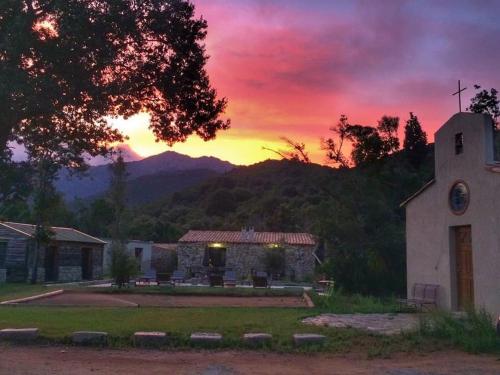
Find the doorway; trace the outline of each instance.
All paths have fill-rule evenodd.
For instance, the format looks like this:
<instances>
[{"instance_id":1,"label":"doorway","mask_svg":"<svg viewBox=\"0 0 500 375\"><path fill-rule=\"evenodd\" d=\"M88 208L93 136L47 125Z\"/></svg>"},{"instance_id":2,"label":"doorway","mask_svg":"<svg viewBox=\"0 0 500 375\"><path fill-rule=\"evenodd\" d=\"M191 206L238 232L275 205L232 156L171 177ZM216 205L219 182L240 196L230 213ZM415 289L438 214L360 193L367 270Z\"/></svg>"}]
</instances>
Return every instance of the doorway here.
<instances>
[{"instance_id":1,"label":"doorway","mask_svg":"<svg viewBox=\"0 0 500 375\"><path fill-rule=\"evenodd\" d=\"M92 249L88 248L82 248L81 252L81 256L82 264L81 262L82 270L82 279L85 280L92 280L93 275L92 271L93 267L92 268L93 260L93 254Z\"/></svg>"},{"instance_id":2,"label":"doorway","mask_svg":"<svg viewBox=\"0 0 500 375\"><path fill-rule=\"evenodd\" d=\"M457 306L459 310L463 310L474 305L474 293L473 270L472 240L471 233L471 226L460 226L454 228L455 236L455 253L456 275Z\"/></svg>"},{"instance_id":3,"label":"doorway","mask_svg":"<svg viewBox=\"0 0 500 375\"><path fill-rule=\"evenodd\" d=\"M44 269L45 267L45 281L50 282L54 282L58 280L59 260L59 252L57 246L48 246L45 250Z\"/></svg>"}]
</instances>

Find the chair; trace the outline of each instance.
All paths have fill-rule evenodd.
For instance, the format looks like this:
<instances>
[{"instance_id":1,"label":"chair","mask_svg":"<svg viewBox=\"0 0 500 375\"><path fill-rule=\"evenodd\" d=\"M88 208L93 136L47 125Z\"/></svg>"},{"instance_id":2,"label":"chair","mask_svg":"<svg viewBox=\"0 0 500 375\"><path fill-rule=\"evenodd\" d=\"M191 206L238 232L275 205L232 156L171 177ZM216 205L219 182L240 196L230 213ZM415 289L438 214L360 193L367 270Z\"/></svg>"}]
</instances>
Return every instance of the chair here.
<instances>
[{"instance_id":1,"label":"chair","mask_svg":"<svg viewBox=\"0 0 500 375\"><path fill-rule=\"evenodd\" d=\"M177 283L181 283L185 282L186 278L186 274L185 271L181 270L175 270L172 274L170 279L171 283L175 286Z\"/></svg>"},{"instance_id":2,"label":"chair","mask_svg":"<svg viewBox=\"0 0 500 375\"><path fill-rule=\"evenodd\" d=\"M223 286L224 284L223 276L220 273L216 272L209 272L208 279L209 277L209 284L211 287L218 286Z\"/></svg>"},{"instance_id":3,"label":"chair","mask_svg":"<svg viewBox=\"0 0 500 375\"><path fill-rule=\"evenodd\" d=\"M227 270L229 271L225 271L223 278L223 283L224 287L236 287L237 280L235 271L231 271Z\"/></svg>"},{"instance_id":4,"label":"chair","mask_svg":"<svg viewBox=\"0 0 500 375\"><path fill-rule=\"evenodd\" d=\"M262 272L258 271L252 275L253 285L254 288L259 287L264 287L264 288L268 286L268 275L266 272Z\"/></svg>"},{"instance_id":5,"label":"chair","mask_svg":"<svg viewBox=\"0 0 500 375\"><path fill-rule=\"evenodd\" d=\"M139 286L150 285L153 283L158 286L158 282L156 270L152 269L151 269L147 271L135 281L135 286Z\"/></svg>"},{"instance_id":6,"label":"chair","mask_svg":"<svg viewBox=\"0 0 500 375\"><path fill-rule=\"evenodd\" d=\"M437 300L439 285L433 284L415 283L412 289L412 294L411 298L398 300L401 308L404 305L408 307L412 307L418 309L422 309L429 308L429 306L437 307Z\"/></svg>"}]
</instances>

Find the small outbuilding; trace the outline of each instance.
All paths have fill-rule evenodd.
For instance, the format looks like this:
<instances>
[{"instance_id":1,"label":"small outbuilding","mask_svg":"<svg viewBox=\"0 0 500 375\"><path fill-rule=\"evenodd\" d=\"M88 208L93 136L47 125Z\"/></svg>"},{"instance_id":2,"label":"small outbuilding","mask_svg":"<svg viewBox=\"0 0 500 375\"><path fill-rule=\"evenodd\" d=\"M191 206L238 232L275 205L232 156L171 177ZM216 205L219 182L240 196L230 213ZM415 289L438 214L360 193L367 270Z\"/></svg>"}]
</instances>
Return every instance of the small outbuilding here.
<instances>
[{"instance_id":1,"label":"small outbuilding","mask_svg":"<svg viewBox=\"0 0 500 375\"><path fill-rule=\"evenodd\" d=\"M102 278L103 255L104 241L74 229L61 227L50 227L51 239L49 245L40 249L38 259L37 276L38 282L66 282L97 279ZM35 237L36 225L8 222L0 222L0 282L23 282L29 280L34 261Z\"/></svg>"},{"instance_id":2,"label":"small outbuilding","mask_svg":"<svg viewBox=\"0 0 500 375\"><path fill-rule=\"evenodd\" d=\"M435 178L401 204L406 208L407 276L408 296L412 297L414 284L421 283L438 285L437 302L438 307L450 310L463 310L469 307L484 308L496 317L500 314L500 201L500 162L495 144L495 131L491 117L483 114L459 113L450 118L435 134Z\"/></svg>"},{"instance_id":3,"label":"small outbuilding","mask_svg":"<svg viewBox=\"0 0 500 375\"><path fill-rule=\"evenodd\" d=\"M205 231L189 230L178 242L177 248L178 268L189 273L205 272L211 269L222 271L228 269L235 271L238 279L249 279L254 271L265 271L277 278L302 281L312 278L314 272L316 259L315 255L316 243L314 236L308 233L256 232L252 230L232 231Z\"/></svg>"}]
</instances>

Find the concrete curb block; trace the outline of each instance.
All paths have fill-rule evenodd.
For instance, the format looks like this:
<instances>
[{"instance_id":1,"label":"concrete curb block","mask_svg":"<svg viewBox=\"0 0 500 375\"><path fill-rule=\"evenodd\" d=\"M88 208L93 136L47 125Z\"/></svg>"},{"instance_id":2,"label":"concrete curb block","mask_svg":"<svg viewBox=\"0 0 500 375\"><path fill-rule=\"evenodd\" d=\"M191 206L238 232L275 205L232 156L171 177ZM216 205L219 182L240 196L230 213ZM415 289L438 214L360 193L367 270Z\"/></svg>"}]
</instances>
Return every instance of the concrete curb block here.
<instances>
[{"instance_id":1,"label":"concrete curb block","mask_svg":"<svg viewBox=\"0 0 500 375\"><path fill-rule=\"evenodd\" d=\"M62 289L38 295L31 296L23 298L12 300L0 302L0 305L16 304L26 302L32 301L34 300L52 296L58 295L63 293L65 291Z\"/></svg>"},{"instance_id":2,"label":"concrete curb block","mask_svg":"<svg viewBox=\"0 0 500 375\"><path fill-rule=\"evenodd\" d=\"M164 345L168 342L168 338L166 332L135 332L133 336L133 342L134 346L139 347L159 347Z\"/></svg>"},{"instance_id":3,"label":"concrete curb block","mask_svg":"<svg viewBox=\"0 0 500 375\"><path fill-rule=\"evenodd\" d=\"M326 336L317 334L302 333L304 334L294 334L293 337L294 344L297 346L316 345L324 344L326 340Z\"/></svg>"},{"instance_id":4,"label":"concrete curb block","mask_svg":"<svg viewBox=\"0 0 500 375\"><path fill-rule=\"evenodd\" d=\"M22 341L24 342L37 340L39 332L38 328L30 328L16 329L9 328L0 330L0 341Z\"/></svg>"},{"instance_id":5,"label":"concrete curb block","mask_svg":"<svg viewBox=\"0 0 500 375\"><path fill-rule=\"evenodd\" d=\"M271 343L272 339L272 335L267 333L248 333L243 335L243 341L247 344L258 346L258 345L262 345L267 343Z\"/></svg>"},{"instance_id":6,"label":"concrete curb block","mask_svg":"<svg viewBox=\"0 0 500 375\"><path fill-rule=\"evenodd\" d=\"M192 344L207 344L212 345L220 343L222 340L222 335L218 333L199 332L191 333L190 340Z\"/></svg>"},{"instance_id":7,"label":"concrete curb block","mask_svg":"<svg viewBox=\"0 0 500 375\"><path fill-rule=\"evenodd\" d=\"M303 297L306 303L309 308L314 308L315 306L314 302L312 300L308 294L309 293L304 292L303 295Z\"/></svg>"},{"instance_id":8,"label":"concrete curb block","mask_svg":"<svg viewBox=\"0 0 500 375\"><path fill-rule=\"evenodd\" d=\"M72 337L72 343L79 345L91 345L106 346L108 342L108 332L84 331L76 331L78 332L73 332Z\"/></svg>"}]
</instances>

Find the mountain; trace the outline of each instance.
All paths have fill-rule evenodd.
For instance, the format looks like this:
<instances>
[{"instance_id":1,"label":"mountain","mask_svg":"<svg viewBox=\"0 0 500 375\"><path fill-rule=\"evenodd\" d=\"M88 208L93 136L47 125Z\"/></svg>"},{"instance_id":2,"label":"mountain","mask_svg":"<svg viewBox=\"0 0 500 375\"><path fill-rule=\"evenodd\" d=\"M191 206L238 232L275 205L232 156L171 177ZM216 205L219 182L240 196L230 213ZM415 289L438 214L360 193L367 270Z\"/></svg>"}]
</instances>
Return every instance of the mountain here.
<instances>
[{"instance_id":1,"label":"mountain","mask_svg":"<svg viewBox=\"0 0 500 375\"><path fill-rule=\"evenodd\" d=\"M157 184L160 179L164 185L165 192L170 193L172 192L171 186L176 185L185 187L189 186L189 181L199 183L200 180L181 173L177 177L173 177L172 173L191 171L197 171L198 176L205 176L224 173L234 168L231 163L212 157L202 157L194 158L171 151L166 152L137 161L126 162L130 182L144 176L152 176L156 174L171 174L169 178L165 176L156 178L155 177L142 179L137 183L144 186L150 183ZM67 202L76 198L84 199L101 195L108 189L111 175L109 165L92 166L84 175L71 175L67 170L63 170L60 174L56 183L57 190L61 192ZM185 183L179 183L178 178L185 178ZM200 174L200 170L207 171Z\"/></svg>"}]
</instances>

